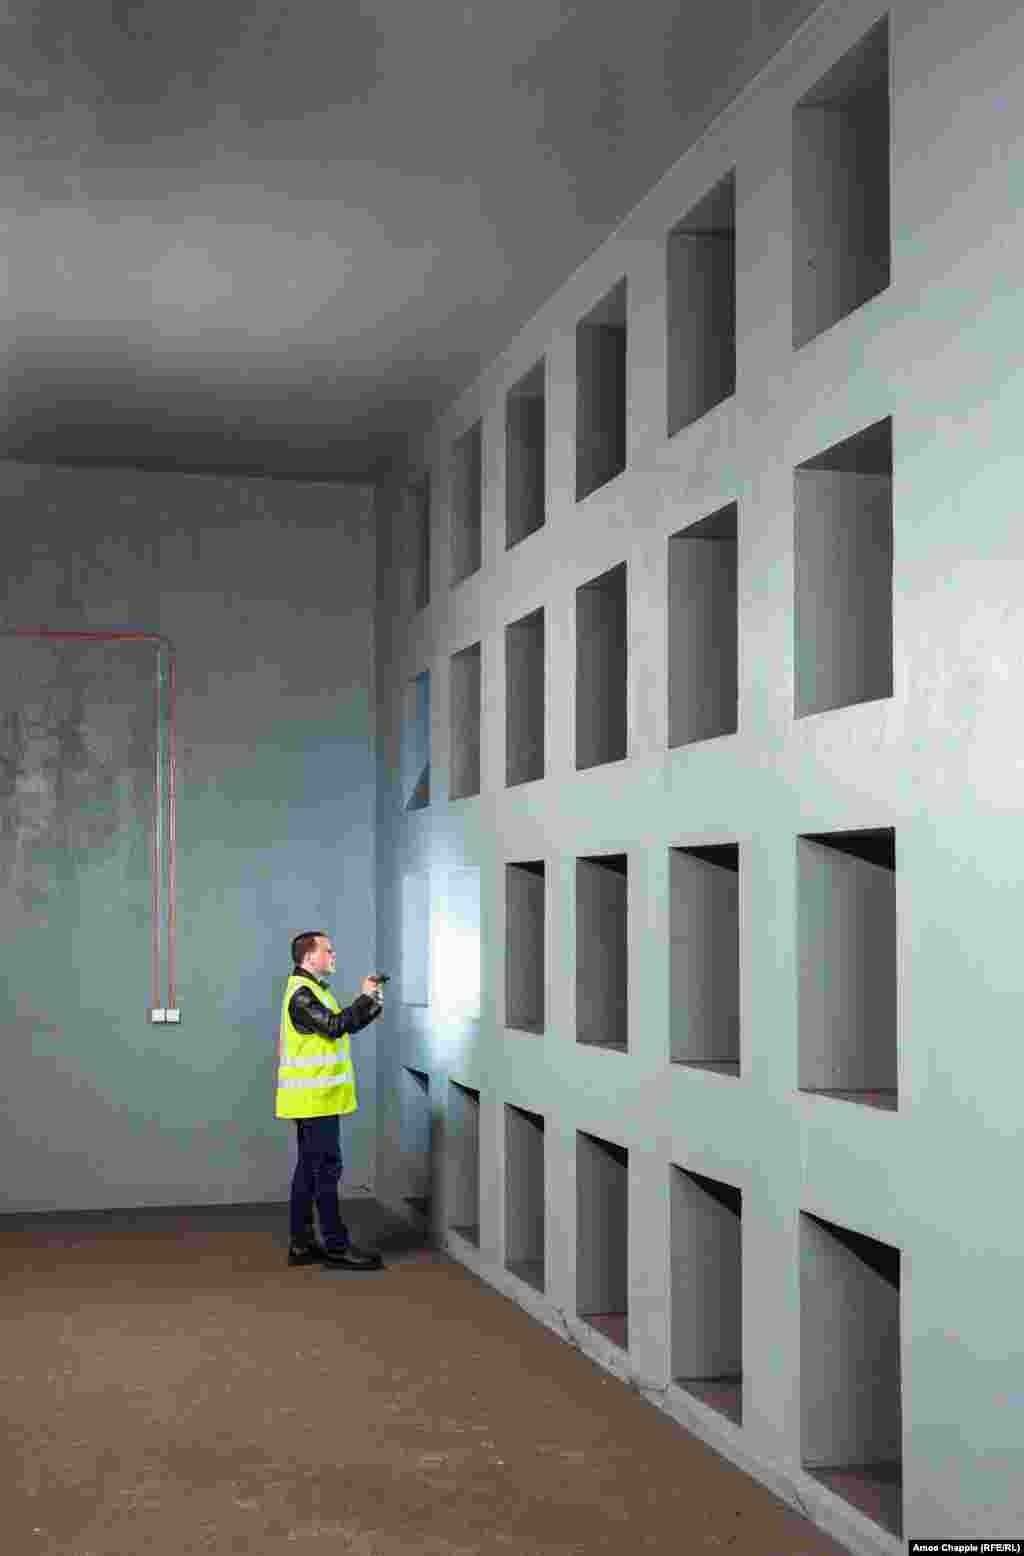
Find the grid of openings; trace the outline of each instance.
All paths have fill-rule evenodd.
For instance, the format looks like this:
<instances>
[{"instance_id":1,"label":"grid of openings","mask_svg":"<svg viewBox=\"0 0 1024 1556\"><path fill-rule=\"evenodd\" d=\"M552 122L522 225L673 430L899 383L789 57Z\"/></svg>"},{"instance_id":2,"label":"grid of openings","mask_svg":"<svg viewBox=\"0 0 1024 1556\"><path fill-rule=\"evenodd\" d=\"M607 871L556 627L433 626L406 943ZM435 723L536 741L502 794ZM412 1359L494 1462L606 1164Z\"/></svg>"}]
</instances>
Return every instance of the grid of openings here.
<instances>
[{"instance_id":1,"label":"grid of openings","mask_svg":"<svg viewBox=\"0 0 1024 1556\"><path fill-rule=\"evenodd\" d=\"M885 418L798 467L795 473L795 590L794 613L795 667L795 713L797 717L893 695L893 527L891 418Z\"/></svg>"},{"instance_id":2,"label":"grid of openings","mask_svg":"<svg viewBox=\"0 0 1024 1556\"><path fill-rule=\"evenodd\" d=\"M512 548L544 525L546 512L545 457L546 437L545 414L545 364L543 358L508 394L506 404L506 549Z\"/></svg>"},{"instance_id":3,"label":"grid of openings","mask_svg":"<svg viewBox=\"0 0 1024 1556\"><path fill-rule=\"evenodd\" d=\"M430 800L430 730L431 716L430 671L423 671L407 684L402 729L402 785L405 811L412 811L426 807Z\"/></svg>"},{"instance_id":4,"label":"grid of openings","mask_svg":"<svg viewBox=\"0 0 1024 1556\"><path fill-rule=\"evenodd\" d=\"M452 481L450 578L453 587L480 570L481 563L482 501L482 422L478 421L455 444L453 450Z\"/></svg>"},{"instance_id":5,"label":"grid of openings","mask_svg":"<svg viewBox=\"0 0 1024 1556\"><path fill-rule=\"evenodd\" d=\"M793 267L792 290L793 346L799 348L890 286L891 267L889 35L887 16L838 62L795 107L793 115Z\"/></svg>"},{"instance_id":6,"label":"grid of openings","mask_svg":"<svg viewBox=\"0 0 1024 1556\"><path fill-rule=\"evenodd\" d=\"M801 1463L808 1473L897 1535L901 1528L899 1250L801 1212L799 1249ZM797 837L798 1091L894 1111L898 1104L896 876L892 827ZM893 696L893 420L887 416L807 459L794 469L794 719ZM891 281L889 28L886 17L817 82L793 109L792 335L797 350L886 290ZM743 1422L742 1190L672 1163L670 1170L671 1376L675 1383L737 1425ZM740 846L724 842L669 849L669 1062L729 1077L740 1077ZM667 742L673 749L738 733L738 504L730 501L668 537ZM714 183L666 235L666 430L671 439L735 395L737 382L736 168ZM628 1054L628 855L605 853L575 858L576 1042ZM613 1141L577 1130L576 1310L579 1317L623 1349L628 1347L628 1151ZM628 579L625 561L576 588L575 769L625 760L628 749ZM575 498L579 503L626 470L628 457L628 282L622 278L576 326ZM505 862L505 1027L511 1035L545 1033L547 877L544 859ZM545 1291L545 1119L509 1102L505 1107L505 1269L540 1293ZM508 390L505 400L505 550L510 551L546 525L548 412L544 358ZM544 609L505 625L506 787L544 778L547 681ZM450 1080L446 1157L450 1229L480 1247L479 1091ZM483 493L482 420L452 445L451 578L454 585L480 570ZM451 657L451 799L480 794L481 644ZM403 1119L411 1202L429 1181L430 1117L427 1075L406 1068ZM419 736L407 809L429 799L429 672L411 718ZM430 484L418 498L416 601L430 599Z\"/></svg>"},{"instance_id":7,"label":"grid of openings","mask_svg":"<svg viewBox=\"0 0 1024 1556\"><path fill-rule=\"evenodd\" d=\"M627 568L624 562L576 590L576 769L580 770L625 758L627 751Z\"/></svg>"},{"instance_id":8,"label":"grid of openings","mask_svg":"<svg viewBox=\"0 0 1024 1556\"><path fill-rule=\"evenodd\" d=\"M897 930L894 828L881 828L798 837L798 892L799 980L798 999L799 1089L894 1110L897 1106Z\"/></svg>"},{"instance_id":9,"label":"grid of openings","mask_svg":"<svg viewBox=\"0 0 1024 1556\"><path fill-rule=\"evenodd\" d=\"M577 1211L577 1316L625 1350L628 1346L628 1151L616 1143L578 1130L576 1135Z\"/></svg>"},{"instance_id":10,"label":"grid of openings","mask_svg":"<svg viewBox=\"0 0 1024 1556\"><path fill-rule=\"evenodd\" d=\"M449 1079L448 1115L448 1227L474 1246L479 1248L480 1228L479 1203L479 1128L480 1096L479 1091Z\"/></svg>"},{"instance_id":11,"label":"grid of openings","mask_svg":"<svg viewBox=\"0 0 1024 1556\"><path fill-rule=\"evenodd\" d=\"M507 1270L541 1293L545 1290L545 1166L543 1117L513 1105L505 1105L506 1202L505 1207L506 1247L505 1264Z\"/></svg>"},{"instance_id":12,"label":"grid of openings","mask_svg":"<svg viewBox=\"0 0 1024 1556\"><path fill-rule=\"evenodd\" d=\"M400 1139L404 1178L404 1202L419 1216L428 1217L430 1213L432 1156L432 1130L429 1091L429 1076L426 1072L404 1065L399 1073Z\"/></svg>"},{"instance_id":13,"label":"grid of openings","mask_svg":"<svg viewBox=\"0 0 1024 1556\"><path fill-rule=\"evenodd\" d=\"M576 497L578 502L620 474L627 465L627 283L623 279L576 327L577 402L576 456Z\"/></svg>"},{"instance_id":14,"label":"grid of openings","mask_svg":"<svg viewBox=\"0 0 1024 1556\"><path fill-rule=\"evenodd\" d=\"M450 662L450 701L451 767L449 783L449 796L451 800L479 795L480 789L481 698L481 646L478 642L452 656Z\"/></svg>"},{"instance_id":15,"label":"grid of openings","mask_svg":"<svg viewBox=\"0 0 1024 1556\"><path fill-rule=\"evenodd\" d=\"M734 1186L673 1166L671 1172L671 1340L673 1381L738 1424L742 1424L742 1380L741 1191Z\"/></svg>"},{"instance_id":16,"label":"grid of openings","mask_svg":"<svg viewBox=\"0 0 1024 1556\"><path fill-rule=\"evenodd\" d=\"M628 874L626 854L578 857L576 868L576 1018L578 1043L624 1052L628 1052L627 919Z\"/></svg>"},{"instance_id":17,"label":"grid of openings","mask_svg":"<svg viewBox=\"0 0 1024 1556\"><path fill-rule=\"evenodd\" d=\"M670 537L668 555L668 745L672 747L735 733L738 727L738 537L737 506L734 502Z\"/></svg>"},{"instance_id":18,"label":"grid of openings","mask_svg":"<svg viewBox=\"0 0 1024 1556\"><path fill-rule=\"evenodd\" d=\"M714 187L669 234L667 246L667 428L669 437L691 424L736 392L736 293L735 172L731 173Z\"/></svg>"},{"instance_id":19,"label":"grid of openings","mask_svg":"<svg viewBox=\"0 0 1024 1556\"><path fill-rule=\"evenodd\" d=\"M545 863L541 860L506 864L506 1008L505 1023L508 1028L540 1034L545 1030Z\"/></svg>"},{"instance_id":20,"label":"grid of openings","mask_svg":"<svg viewBox=\"0 0 1024 1556\"><path fill-rule=\"evenodd\" d=\"M801 1216L800 1257L801 1348L800 1353L802 1468L893 1534L902 1536L902 1409L900 1355L900 1250L864 1235L803 1212Z\"/></svg>"},{"instance_id":21,"label":"grid of openings","mask_svg":"<svg viewBox=\"0 0 1024 1556\"><path fill-rule=\"evenodd\" d=\"M413 492L414 547L413 564L413 611L418 612L426 608L430 600L431 534L431 499L432 487L429 471Z\"/></svg>"},{"instance_id":22,"label":"grid of openings","mask_svg":"<svg viewBox=\"0 0 1024 1556\"><path fill-rule=\"evenodd\" d=\"M506 666L506 785L511 786L543 778L545 766L545 616L543 607L507 626L505 634Z\"/></svg>"},{"instance_id":23,"label":"grid of openings","mask_svg":"<svg viewBox=\"0 0 1024 1556\"><path fill-rule=\"evenodd\" d=\"M740 1072L739 945L739 848L735 843L672 849L670 854L670 1060L738 1078Z\"/></svg>"}]
</instances>

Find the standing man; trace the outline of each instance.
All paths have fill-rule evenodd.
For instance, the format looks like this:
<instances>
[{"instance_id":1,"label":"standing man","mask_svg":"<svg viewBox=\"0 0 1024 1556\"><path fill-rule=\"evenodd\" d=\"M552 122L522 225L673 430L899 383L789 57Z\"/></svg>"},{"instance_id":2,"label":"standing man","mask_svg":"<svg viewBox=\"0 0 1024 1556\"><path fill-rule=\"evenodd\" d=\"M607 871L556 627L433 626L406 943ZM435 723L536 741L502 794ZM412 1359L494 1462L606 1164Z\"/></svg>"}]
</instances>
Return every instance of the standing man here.
<instances>
[{"instance_id":1,"label":"standing man","mask_svg":"<svg viewBox=\"0 0 1024 1556\"><path fill-rule=\"evenodd\" d=\"M286 987L281 1010L276 1116L296 1120L299 1157L291 1186L289 1266L323 1261L333 1266L357 1270L382 1268L380 1253L363 1251L353 1245L339 1214L338 1189L342 1168L340 1115L354 1113L358 1107L349 1036L370 1024L384 1008L380 985L373 975L364 978L360 994L349 1008L342 1009L326 982L336 969L336 954L327 932L306 932L292 940L293 970ZM321 1247L314 1242L313 1201L320 1217Z\"/></svg>"}]
</instances>

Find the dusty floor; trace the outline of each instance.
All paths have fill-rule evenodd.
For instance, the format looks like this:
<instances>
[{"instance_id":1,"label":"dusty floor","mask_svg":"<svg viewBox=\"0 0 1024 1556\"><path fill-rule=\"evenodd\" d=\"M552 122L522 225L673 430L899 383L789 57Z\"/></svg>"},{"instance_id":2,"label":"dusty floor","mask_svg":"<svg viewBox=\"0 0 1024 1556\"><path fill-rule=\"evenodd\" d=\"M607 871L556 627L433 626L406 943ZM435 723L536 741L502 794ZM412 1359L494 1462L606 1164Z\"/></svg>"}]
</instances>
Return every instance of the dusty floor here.
<instances>
[{"instance_id":1,"label":"dusty floor","mask_svg":"<svg viewBox=\"0 0 1024 1556\"><path fill-rule=\"evenodd\" d=\"M286 1208L0 1219L3 1548L14 1556L164 1556L292 1553L296 1546L327 1556L582 1556L602 1552L665 1556L707 1551L726 1556L840 1556L841 1547L448 1257L417 1247L406 1229L370 1201L345 1206L352 1233L386 1250L387 1268L371 1274L286 1266Z\"/></svg>"}]
</instances>

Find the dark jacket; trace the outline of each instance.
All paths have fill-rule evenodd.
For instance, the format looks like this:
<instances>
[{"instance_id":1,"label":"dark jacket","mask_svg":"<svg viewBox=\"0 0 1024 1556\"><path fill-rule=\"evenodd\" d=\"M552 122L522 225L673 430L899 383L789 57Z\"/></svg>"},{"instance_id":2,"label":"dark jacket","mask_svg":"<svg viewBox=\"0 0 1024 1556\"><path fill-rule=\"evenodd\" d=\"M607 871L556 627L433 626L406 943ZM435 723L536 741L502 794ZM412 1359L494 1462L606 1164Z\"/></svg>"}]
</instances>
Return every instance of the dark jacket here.
<instances>
[{"instance_id":1,"label":"dark jacket","mask_svg":"<svg viewBox=\"0 0 1024 1556\"><path fill-rule=\"evenodd\" d=\"M360 994L349 1008L344 1008L336 1014L328 1009L308 987L302 986L294 991L288 1005L289 1015L297 1030L304 1033L317 1033L331 1039L339 1039L345 1032L352 1034L367 1026L380 1015L384 1005L372 995ZM322 987L327 986L307 970L295 967L292 975L310 979Z\"/></svg>"}]
</instances>

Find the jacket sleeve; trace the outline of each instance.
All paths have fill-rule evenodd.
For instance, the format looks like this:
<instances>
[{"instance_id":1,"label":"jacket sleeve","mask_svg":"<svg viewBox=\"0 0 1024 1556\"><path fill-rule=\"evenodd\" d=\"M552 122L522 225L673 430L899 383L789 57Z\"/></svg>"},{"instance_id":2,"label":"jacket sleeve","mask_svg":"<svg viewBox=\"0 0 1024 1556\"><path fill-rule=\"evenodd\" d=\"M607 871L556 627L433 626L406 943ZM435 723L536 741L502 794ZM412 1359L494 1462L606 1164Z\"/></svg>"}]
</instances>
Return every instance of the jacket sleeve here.
<instances>
[{"instance_id":1,"label":"jacket sleeve","mask_svg":"<svg viewBox=\"0 0 1024 1556\"><path fill-rule=\"evenodd\" d=\"M295 990L289 1002L289 1016L299 1032L311 1033L315 1032L330 1039L339 1039L344 1034L357 1032L374 1020L382 1010L382 1004L371 995L359 995L351 1006L334 1013L322 1003L308 986L303 985Z\"/></svg>"}]
</instances>

